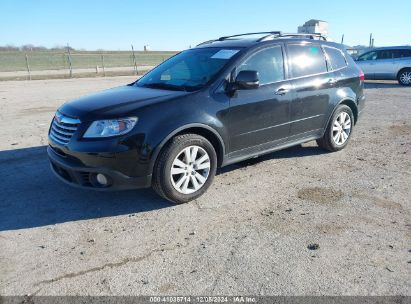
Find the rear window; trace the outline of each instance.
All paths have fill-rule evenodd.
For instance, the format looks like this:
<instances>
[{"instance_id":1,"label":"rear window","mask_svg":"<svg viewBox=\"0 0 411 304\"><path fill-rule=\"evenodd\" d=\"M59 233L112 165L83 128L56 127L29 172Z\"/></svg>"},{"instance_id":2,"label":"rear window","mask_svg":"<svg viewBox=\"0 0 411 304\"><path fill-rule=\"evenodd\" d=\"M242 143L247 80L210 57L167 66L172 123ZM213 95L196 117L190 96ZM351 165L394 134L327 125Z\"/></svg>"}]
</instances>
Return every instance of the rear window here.
<instances>
[{"instance_id":1,"label":"rear window","mask_svg":"<svg viewBox=\"0 0 411 304\"><path fill-rule=\"evenodd\" d=\"M326 51L327 58L330 63L333 70L335 70L343 68L347 66L347 63L345 57L342 52L342 51L336 48L330 47L324 47L325 53Z\"/></svg>"},{"instance_id":2,"label":"rear window","mask_svg":"<svg viewBox=\"0 0 411 304\"><path fill-rule=\"evenodd\" d=\"M290 64L293 77L299 77L316 74L327 72L327 68L324 53L319 45L315 45L289 44L288 47L290 60Z\"/></svg>"}]
</instances>

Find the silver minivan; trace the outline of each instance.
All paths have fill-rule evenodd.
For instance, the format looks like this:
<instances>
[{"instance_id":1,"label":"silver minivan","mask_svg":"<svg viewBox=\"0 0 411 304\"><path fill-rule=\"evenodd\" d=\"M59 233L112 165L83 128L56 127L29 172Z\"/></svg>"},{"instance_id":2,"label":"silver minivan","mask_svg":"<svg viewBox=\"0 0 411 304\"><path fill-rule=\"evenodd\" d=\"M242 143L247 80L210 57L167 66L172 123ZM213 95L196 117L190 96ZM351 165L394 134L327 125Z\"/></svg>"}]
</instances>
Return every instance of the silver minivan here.
<instances>
[{"instance_id":1,"label":"silver minivan","mask_svg":"<svg viewBox=\"0 0 411 304\"><path fill-rule=\"evenodd\" d=\"M410 86L411 84L411 46L400 46L398 47L382 47L373 49L359 56L356 60L356 62L364 72L366 79L387 80L393 80L397 79L400 84Z\"/></svg>"}]
</instances>

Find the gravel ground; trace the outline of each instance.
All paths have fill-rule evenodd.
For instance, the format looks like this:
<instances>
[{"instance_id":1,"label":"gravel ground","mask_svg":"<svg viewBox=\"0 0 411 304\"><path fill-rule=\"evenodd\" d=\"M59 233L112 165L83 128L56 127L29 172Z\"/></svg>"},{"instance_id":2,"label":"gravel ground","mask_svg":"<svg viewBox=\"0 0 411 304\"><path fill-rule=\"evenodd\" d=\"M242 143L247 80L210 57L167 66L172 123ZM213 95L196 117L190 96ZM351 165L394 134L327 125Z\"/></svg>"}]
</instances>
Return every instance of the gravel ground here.
<instances>
[{"instance_id":1,"label":"gravel ground","mask_svg":"<svg viewBox=\"0 0 411 304\"><path fill-rule=\"evenodd\" d=\"M0 282L0 295L147 295L168 294L191 295L411 295L411 190L411 136L411 90L390 82L366 84L367 106L347 148L339 153L325 153L312 142L222 169L205 196L189 204L173 206L157 197L151 190L105 193L79 190L62 184L50 172L45 150L48 126L54 111L65 100L101 89L131 82L131 77L8 82L0 82Z\"/></svg>"}]
</instances>

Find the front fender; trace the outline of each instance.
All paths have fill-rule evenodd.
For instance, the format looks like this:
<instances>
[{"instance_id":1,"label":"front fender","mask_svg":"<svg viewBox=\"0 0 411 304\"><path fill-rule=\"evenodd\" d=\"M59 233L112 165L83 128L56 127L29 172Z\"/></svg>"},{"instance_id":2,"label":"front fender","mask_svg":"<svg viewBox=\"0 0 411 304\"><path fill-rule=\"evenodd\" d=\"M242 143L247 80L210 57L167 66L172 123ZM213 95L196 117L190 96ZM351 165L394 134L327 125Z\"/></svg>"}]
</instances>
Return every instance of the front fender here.
<instances>
[{"instance_id":1,"label":"front fender","mask_svg":"<svg viewBox=\"0 0 411 304\"><path fill-rule=\"evenodd\" d=\"M226 147L225 141L223 139L220 133L216 130L208 125L200 123L191 123L180 127L174 130L167 135L156 147L153 151L151 159L150 166L151 170L152 170L159 154L162 149L170 139L177 135L177 134L182 133L186 130L189 130L194 128L207 130L208 131L212 133L219 142L220 146L222 150L222 156L224 156L225 155Z\"/></svg>"}]
</instances>

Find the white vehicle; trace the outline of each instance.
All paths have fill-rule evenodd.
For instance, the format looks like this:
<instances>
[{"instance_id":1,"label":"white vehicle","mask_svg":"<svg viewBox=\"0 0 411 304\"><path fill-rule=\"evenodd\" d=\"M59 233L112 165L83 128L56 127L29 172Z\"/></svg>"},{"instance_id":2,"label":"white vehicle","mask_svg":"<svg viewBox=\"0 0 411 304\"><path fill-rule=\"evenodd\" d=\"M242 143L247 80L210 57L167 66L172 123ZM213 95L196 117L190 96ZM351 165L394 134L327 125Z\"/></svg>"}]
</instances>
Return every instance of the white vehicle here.
<instances>
[{"instance_id":1,"label":"white vehicle","mask_svg":"<svg viewBox=\"0 0 411 304\"><path fill-rule=\"evenodd\" d=\"M356 60L356 62L364 72L366 79L387 80L397 80L402 85L411 86L411 46L400 46L398 47L386 47L376 48L361 55Z\"/></svg>"}]
</instances>

